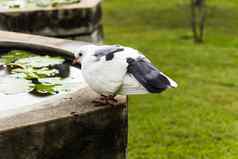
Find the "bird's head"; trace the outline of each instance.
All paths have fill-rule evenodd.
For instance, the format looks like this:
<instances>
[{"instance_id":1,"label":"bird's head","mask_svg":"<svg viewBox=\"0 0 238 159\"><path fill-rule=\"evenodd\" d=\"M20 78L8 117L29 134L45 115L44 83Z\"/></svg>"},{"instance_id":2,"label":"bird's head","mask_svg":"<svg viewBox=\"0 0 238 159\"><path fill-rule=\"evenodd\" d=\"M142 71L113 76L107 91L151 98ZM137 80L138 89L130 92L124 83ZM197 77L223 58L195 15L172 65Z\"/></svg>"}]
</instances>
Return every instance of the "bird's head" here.
<instances>
[{"instance_id":1,"label":"bird's head","mask_svg":"<svg viewBox=\"0 0 238 159\"><path fill-rule=\"evenodd\" d=\"M74 54L74 57L73 64L81 64L85 58L86 56L90 56L90 55L94 54L97 46L95 45L84 45L86 46L81 46L78 51Z\"/></svg>"},{"instance_id":2,"label":"bird's head","mask_svg":"<svg viewBox=\"0 0 238 159\"><path fill-rule=\"evenodd\" d=\"M75 52L74 57L73 64L81 64L82 56L83 58L83 53L81 51L76 53Z\"/></svg>"}]
</instances>

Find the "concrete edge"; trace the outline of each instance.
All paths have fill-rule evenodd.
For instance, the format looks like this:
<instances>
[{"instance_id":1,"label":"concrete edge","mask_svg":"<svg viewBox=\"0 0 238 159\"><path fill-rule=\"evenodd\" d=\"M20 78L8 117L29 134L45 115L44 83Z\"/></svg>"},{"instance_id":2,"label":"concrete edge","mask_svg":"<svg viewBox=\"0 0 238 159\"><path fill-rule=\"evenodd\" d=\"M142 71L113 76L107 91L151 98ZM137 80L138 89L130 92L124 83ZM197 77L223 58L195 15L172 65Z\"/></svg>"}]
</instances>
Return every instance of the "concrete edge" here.
<instances>
[{"instance_id":1,"label":"concrete edge","mask_svg":"<svg viewBox=\"0 0 238 159\"><path fill-rule=\"evenodd\" d=\"M77 4L67 5L66 5L58 7L52 7L40 8L36 8L28 9L24 8L16 9L12 9L0 10L0 14L12 14L23 13L36 12L47 11L64 10L81 9L95 8L100 2L101 4L101 0L81 0L83 1Z\"/></svg>"},{"instance_id":2,"label":"concrete edge","mask_svg":"<svg viewBox=\"0 0 238 159\"><path fill-rule=\"evenodd\" d=\"M89 88L85 88L68 95L64 96L62 95L57 97L58 99L54 98L49 101L42 103L39 105L39 109L28 112L17 114L17 115L1 119L0 120L0 133L1 133L15 129L43 123L61 119L69 118L75 116L81 116L92 113L109 109L123 108L127 106L126 101L126 97L124 96L119 96L117 97L118 101L119 101L117 106L105 106L95 107L93 103L92 104L93 99L97 98L99 96ZM54 102L57 101L57 103Z\"/></svg>"}]
</instances>

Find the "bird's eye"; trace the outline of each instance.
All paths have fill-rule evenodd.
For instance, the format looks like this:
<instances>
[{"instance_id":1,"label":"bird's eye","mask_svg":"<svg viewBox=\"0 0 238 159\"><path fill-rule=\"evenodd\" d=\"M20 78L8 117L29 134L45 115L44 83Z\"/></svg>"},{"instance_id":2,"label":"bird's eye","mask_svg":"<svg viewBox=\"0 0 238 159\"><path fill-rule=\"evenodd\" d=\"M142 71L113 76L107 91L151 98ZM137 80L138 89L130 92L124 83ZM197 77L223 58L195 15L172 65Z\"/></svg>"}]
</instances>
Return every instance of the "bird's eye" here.
<instances>
[{"instance_id":1,"label":"bird's eye","mask_svg":"<svg viewBox=\"0 0 238 159\"><path fill-rule=\"evenodd\" d=\"M81 57L83 54L81 53L77 54Z\"/></svg>"}]
</instances>

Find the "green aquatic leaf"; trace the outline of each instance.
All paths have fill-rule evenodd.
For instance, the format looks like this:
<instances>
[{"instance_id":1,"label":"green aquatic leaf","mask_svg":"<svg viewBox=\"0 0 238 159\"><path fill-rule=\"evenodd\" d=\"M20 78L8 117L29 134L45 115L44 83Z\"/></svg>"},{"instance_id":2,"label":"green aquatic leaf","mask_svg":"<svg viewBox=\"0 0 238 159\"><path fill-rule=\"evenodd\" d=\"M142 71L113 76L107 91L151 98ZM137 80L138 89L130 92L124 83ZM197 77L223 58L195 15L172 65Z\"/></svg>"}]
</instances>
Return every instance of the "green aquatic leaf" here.
<instances>
[{"instance_id":1,"label":"green aquatic leaf","mask_svg":"<svg viewBox=\"0 0 238 159\"><path fill-rule=\"evenodd\" d=\"M62 79L58 77L53 77L55 78L45 78L39 79L40 84L41 83L45 83L58 84L55 88L56 89L60 92L67 92L73 89L74 87L75 89L75 83L70 80L62 80Z\"/></svg>"},{"instance_id":2,"label":"green aquatic leaf","mask_svg":"<svg viewBox=\"0 0 238 159\"><path fill-rule=\"evenodd\" d=\"M56 57L44 56L32 56L34 57L22 58L20 59L15 61L14 63L20 65L25 65L23 66L28 67L39 68L46 67L57 64L61 64L65 61L64 58L60 57Z\"/></svg>"},{"instance_id":3,"label":"green aquatic leaf","mask_svg":"<svg viewBox=\"0 0 238 159\"><path fill-rule=\"evenodd\" d=\"M25 0L1 0L0 3L0 7L9 8L13 8L13 9L17 8L21 8L26 7L27 4Z\"/></svg>"},{"instance_id":4,"label":"green aquatic leaf","mask_svg":"<svg viewBox=\"0 0 238 159\"><path fill-rule=\"evenodd\" d=\"M79 0L51 0L51 1L50 5L54 7L55 6L69 4L79 3L81 1Z\"/></svg>"},{"instance_id":5,"label":"green aquatic leaf","mask_svg":"<svg viewBox=\"0 0 238 159\"><path fill-rule=\"evenodd\" d=\"M17 84L21 85L20 82L22 82L22 87L18 87L17 91L22 90L23 92L27 92L31 91L33 94L40 95L52 95L57 93L66 91L67 89L63 86L61 76L62 78L62 73L66 78L69 74L69 65L64 63L65 59L61 57L42 56L31 53L26 51L15 50L3 55L0 59L1 66L7 66L8 73L10 73L8 76L12 79L17 79L19 80L12 80L8 82L17 82L11 85L16 86ZM6 92L7 88L7 84L1 86L0 91ZM6 81L5 81L1 83L6 83ZM4 67L3 69L7 70Z\"/></svg>"},{"instance_id":6,"label":"green aquatic leaf","mask_svg":"<svg viewBox=\"0 0 238 159\"><path fill-rule=\"evenodd\" d=\"M58 74L58 70L54 69L50 69L46 67L40 68L41 69L36 69L31 67L27 67L25 68L20 68L14 69L10 72L13 74L17 73L21 73L25 75L24 78L27 79L37 79L49 77L53 77L57 75Z\"/></svg>"},{"instance_id":7,"label":"green aquatic leaf","mask_svg":"<svg viewBox=\"0 0 238 159\"><path fill-rule=\"evenodd\" d=\"M12 63L17 60L23 58L25 58L30 57L35 55L30 52L21 50L14 50L9 52L8 53L3 55L2 57L1 55L0 62L1 63L6 65Z\"/></svg>"},{"instance_id":8,"label":"green aquatic leaf","mask_svg":"<svg viewBox=\"0 0 238 159\"><path fill-rule=\"evenodd\" d=\"M33 91L32 92L33 94L48 95L53 95L59 93L59 89L58 91L57 86L60 86L60 84L44 83L36 83L38 84L34 84L32 87Z\"/></svg>"}]
</instances>

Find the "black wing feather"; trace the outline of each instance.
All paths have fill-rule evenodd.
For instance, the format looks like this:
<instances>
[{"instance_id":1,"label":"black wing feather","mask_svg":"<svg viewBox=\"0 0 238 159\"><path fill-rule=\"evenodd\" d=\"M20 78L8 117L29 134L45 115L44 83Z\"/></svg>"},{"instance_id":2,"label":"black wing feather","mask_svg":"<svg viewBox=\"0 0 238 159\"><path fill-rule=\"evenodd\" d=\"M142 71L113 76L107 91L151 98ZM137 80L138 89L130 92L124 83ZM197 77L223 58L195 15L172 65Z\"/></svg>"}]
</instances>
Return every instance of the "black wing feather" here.
<instances>
[{"instance_id":1,"label":"black wing feather","mask_svg":"<svg viewBox=\"0 0 238 159\"><path fill-rule=\"evenodd\" d=\"M106 61L112 60L114 56L115 53L119 52L124 51L124 48L119 47L121 46L114 45L109 47L108 47L97 50L94 55L95 56L99 59L104 56L105 56Z\"/></svg>"},{"instance_id":2,"label":"black wing feather","mask_svg":"<svg viewBox=\"0 0 238 159\"><path fill-rule=\"evenodd\" d=\"M128 58L127 61L128 65L129 64L127 69L129 73L133 75L149 92L154 93L159 93L166 89L170 86L170 82L167 77L166 77L156 68L150 63L144 59L142 58L132 59L134 58Z\"/></svg>"}]
</instances>

